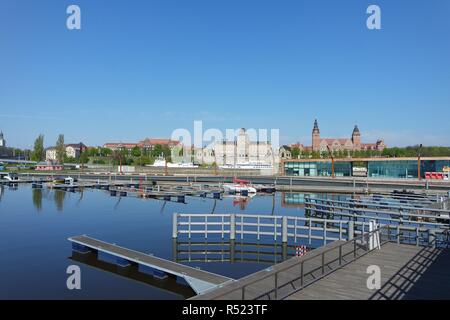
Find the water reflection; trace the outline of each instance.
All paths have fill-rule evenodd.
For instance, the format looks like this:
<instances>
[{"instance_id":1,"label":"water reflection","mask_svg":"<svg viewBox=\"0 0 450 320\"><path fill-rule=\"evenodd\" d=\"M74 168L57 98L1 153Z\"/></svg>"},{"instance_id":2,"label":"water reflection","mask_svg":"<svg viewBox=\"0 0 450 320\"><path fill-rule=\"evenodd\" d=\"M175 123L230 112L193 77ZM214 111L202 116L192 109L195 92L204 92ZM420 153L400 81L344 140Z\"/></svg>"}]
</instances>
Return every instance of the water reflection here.
<instances>
[{"instance_id":1,"label":"water reflection","mask_svg":"<svg viewBox=\"0 0 450 320\"><path fill-rule=\"evenodd\" d=\"M285 208L305 208L305 198L322 199L340 200L344 200L350 195L344 194L325 194L305 193L285 192L281 192L281 206Z\"/></svg>"},{"instance_id":2,"label":"water reflection","mask_svg":"<svg viewBox=\"0 0 450 320\"><path fill-rule=\"evenodd\" d=\"M65 196L66 198L66 192L61 190L54 190L54 200L56 207L57 210L59 211L63 211Z\"/></svg>"},{"instance_id":3,"label":"water reflection","mask_svg":"<svg viewBox=\"0 0 450 320\"><path fill-rule=\"evenodd\" d=\"M212 240L207 241L189 240L185 241L174 239L172 245L172 251L173 255L172 260L179 263L190 262L228 262L233 263L242 262L264 264L272 265L287 260L296 254L296 246L292 244L282 243L266 243L259 241L251 242L247 242L236 240Z\"/></svg>"},{"instance_id":4,"label":"water reflection","mask_svg":"<svg viewBox=\"0 0 450 320\"><path fill-rule=\"evenodd\" d=\"M133 264L127 267L120 267L115 264L113 264L99 260L96 252L91 252L83 254L73 251L72 255L69 259L85 264L89 266L121 276L133 280L147 284L153 287L179 295L180 298L187 299L195 295L194 291L187 285L177 282L175 277L170 276L165 279L157 279L145 273L139 272L137 265Z\"/></svg>"},{"instance_id":5,"label":"water reflection","mask_svg":"<svg viewBox=\"0 0 450 320\"><path fill-rule=\"evenodd\" d=\"M32 189L32 196L33 204L36 210L39 212L42 210L42 200L43 196L42 189Z\"/></svg>"},{"instance_id":6,"label":"water reflection","mask_svg":"<svg viewBox=\"0 0 450 320\"><path fill-rule=\"evenodd\" d=\"M4 192L4 188L3 185L0 185L0 202L2 200Z\"/></svg>"}]
</instances>

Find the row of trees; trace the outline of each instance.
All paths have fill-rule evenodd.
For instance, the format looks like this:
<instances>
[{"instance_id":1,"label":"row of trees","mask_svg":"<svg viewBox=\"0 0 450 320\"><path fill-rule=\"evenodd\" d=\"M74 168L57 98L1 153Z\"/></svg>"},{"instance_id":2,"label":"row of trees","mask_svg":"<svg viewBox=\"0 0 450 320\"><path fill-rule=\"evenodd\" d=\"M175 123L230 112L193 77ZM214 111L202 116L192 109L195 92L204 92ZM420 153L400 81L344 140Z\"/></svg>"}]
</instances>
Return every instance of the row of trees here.
<instances>
[{"instance_id":1,"label":"row of trees","mask_svg":"<svg viewBox=\"0 0 450 320\"><path fill-rule=\"evenodd\" d=\"M336 158L343 158L347 157L360 158L383 157L417 157L419 154L423 157L437 157L450 156L450 147L439 147L435 146L425 147L415 146L386 148L383 151L369 150L341 151L333 152L333 156ZM310 152L302 152L298 147L291 148L291 158L311 158L315 159L320 158L326 158L330 157L329 152L320 152L316 151Z\"/></svg>"}]
</instances>

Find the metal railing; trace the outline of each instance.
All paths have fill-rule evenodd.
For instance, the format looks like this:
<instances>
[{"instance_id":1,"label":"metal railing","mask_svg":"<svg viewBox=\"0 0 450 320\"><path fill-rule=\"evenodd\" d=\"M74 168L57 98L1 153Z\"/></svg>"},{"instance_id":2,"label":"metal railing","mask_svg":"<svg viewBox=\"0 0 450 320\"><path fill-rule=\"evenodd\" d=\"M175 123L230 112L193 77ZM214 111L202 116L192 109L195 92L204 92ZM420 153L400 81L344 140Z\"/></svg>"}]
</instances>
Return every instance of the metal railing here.
<instances>
[{"instance_id":1,"label":"metal railing","mask_svg":"<svg viewBox=\"0 0 450 320\"><path fill-rule=\"evenodd\" d=\"M339 216L354 220L360 220L364 221L371 220L375 220L378 222L384 222L384 224L400 224L415 225L442 228L448 228L450 225L450 217L447 215L440 215L412 213L407 210L404 211L400 210L394 211L363 208L364 204L354 204L351 206L344 206L340 201L311 199L307 197L305 204L305 215L317 215L331 217ZM449 211L442 211L439 213L449 214Z\"/></svg>"},{"instance_id":2,"label":"metal railing","mask_svg":"<svg viewBox=\"0 0 450 320\"><path fill-rule=\"evenodd\" d=\"M173 239L181 235L186 235L190 239L195 235L201 235L206 239L211 235L220 235L222 239L227 235L231 240L238 239L244 240L245 236L256 236L256 240L261 240L262 237L270 237L275 241L280 240L283 242L290 240L296 242L301 239L307 239L311 245L313 240L321 240L325 244L330 241L345 240L349 237L349 230L353 230L353 222L344 220L330 220L318 218L289 216L254 215L248 214L182 214L174 213L173 220ZM361 224L363 230L367 224L363 222Z\"/></svg>"},{"instance_id":3,"label":"metal railing","mask_svg":"<svg viewBox=\"0 0 450 320\"><path fill-rule=\"evenodd\" d=\"M312 251L307 256L299 258L296 263L288 265L276 270L269 270L267 275L254 280L241 279L242 286L230 289L213 297L216 299L238 292L241 300L250 299L256 300L265 298L270 299L284 299L328 275L338 269L352 262L370 252L376 249L377 245L368 245L373 242L374 237L378 237L379 241L380 247L388 242L407 243L413 238L415 243L435 247L444 247L449 248L450 239L448 230L438 229L412 228L399 225L395 226L383 225L372 231L364 233L348 241L340 243L336 246L316 252ZM267 284L267 279L273 279L272 287L264 292L256 294L251 294L251 286L258 284ZM424 237L420 241L420 232L428 233L428 237ZM413 235L406 235L405 232L411 232ZM289 278L283 282L282 279ZM320 261L315 263L315 259Z\"/></svg>"},{"instance_id":4,"label":"metal railing","mask_svg":"<svg viewBox=\"0 0 450 320\"><path fill-rule=\"evenodd\" d=\"M356 237L350 241L341 243L337 246L329 248L315 254L313 250L308 256L300 258L297 263L279 269L267 275L251 281L241 280L245 283L241 287L232 289L215 297L216 299L230 294L236 291L240 291L240 298L243 300L248 299L257 300L265 297L269 299L284 299L338 269L375 249L369 246L370 237L376 234L381 235L380 230L382 228L378 228L361 236ZM253 285L263 282L273 277L273 286L271 289L253 296L248 296L247 291ZM282 273L291 278L287 281L281 283ZM295 288L285 293L279 292L284 288L289 287ZM320 258L320 263L312 263L316 258ZM380 237L380 244L382 245L388 241L382 242Z\"/></svg>"}]
</instances>

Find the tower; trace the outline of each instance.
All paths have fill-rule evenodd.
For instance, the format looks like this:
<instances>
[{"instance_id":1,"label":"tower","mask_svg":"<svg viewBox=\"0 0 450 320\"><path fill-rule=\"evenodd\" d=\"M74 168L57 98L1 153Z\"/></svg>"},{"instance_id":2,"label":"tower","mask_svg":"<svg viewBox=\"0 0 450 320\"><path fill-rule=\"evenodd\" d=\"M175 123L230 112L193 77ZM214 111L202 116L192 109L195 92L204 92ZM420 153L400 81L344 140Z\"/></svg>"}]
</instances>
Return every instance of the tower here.
<instances>
[{"instance_id":1,"label":"tower","mask_svg":"<svg viewBox=\"0 0 450 320\"><path fill-rule=\"evenodd\" d=\"M361 137L359 129L357 125L356 124L353 130L352 137L353 149L356 150L360 150L361 148Z\"/></svg>"},{"instance_id":2,"label":"tower","mask_svg":"<svg viewBox=\"0 0 450 320\"><path fill-rule=\"evenodd\" d=\"M312 132L312 150L315 151L319 151L320 147L320 131L318 125L317 119L315 119L314 126Z\"/></svg>"},{"instance_id":3,"label":"tower","mask_svg":"<svg viewBox=\"0 0 450 320\"><path fill-rule=\"evenodd\" d=\"M6 142L4 138L3 132L1 130L0 133L0 147L6 147Z\"/></svg>"}]
</instances>

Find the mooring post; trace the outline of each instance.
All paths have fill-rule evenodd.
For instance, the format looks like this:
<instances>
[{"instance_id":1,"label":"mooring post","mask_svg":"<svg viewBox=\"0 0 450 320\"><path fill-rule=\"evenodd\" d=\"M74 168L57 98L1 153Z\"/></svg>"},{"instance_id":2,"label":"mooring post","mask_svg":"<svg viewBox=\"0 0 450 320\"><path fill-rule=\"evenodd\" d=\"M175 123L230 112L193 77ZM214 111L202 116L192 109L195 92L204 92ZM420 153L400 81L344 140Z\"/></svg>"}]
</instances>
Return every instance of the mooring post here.
<instances>
[{"instance_id":1,"label":"mooring post","mask_svg":"<svg viewBox=\"0 0 450 320\"><path fill-rule=\"evenodd\" d=\"M178 213L174 213L173 216L173 233L172 238L177 238L178 232Z\"/></svg>"},{"instance_id":2,"label":"mooring post","mask_svg":"<svg viewBox=\"0 0 450 320\"><path fill-rule=\"evenodd\" d=\"M230 217L230 240L235 240L236 226L236 219L235 214L231 214Z\"/></svg>"},{"instance_id":3,"label":"mooring post","mask_svg":"<svg viewBox=\"0 0 450 320\"><path fill-rule=\"evenodd\" d=\"M437 242L436 235L436 230L434 229L429 229L429 237L428 242L429 240L429 245L431 245L434 249L436 246L436 240Z\"/></svg>"},{"instance_id":4,"label":"mooring post","mask_svg":"<svg viewBox=\"0 0 450 320\"><path fill-rule=\"evenodd\" d=\"M282 219L282 241L283 243L287 243L288 233L288 229L287 216L283 216Z\"/></svg>"},{"instance_id":5,"label":"mooring post","mask_svg":"<svg viewBox=\"0 0 450 320\"><path fill-rule=\"evenodd\" d=\"M354 221L349 221L348 224L348 228L347 233L348 237L348 241L353 240L354 236Z\"/></svg>"}]
</instances>

